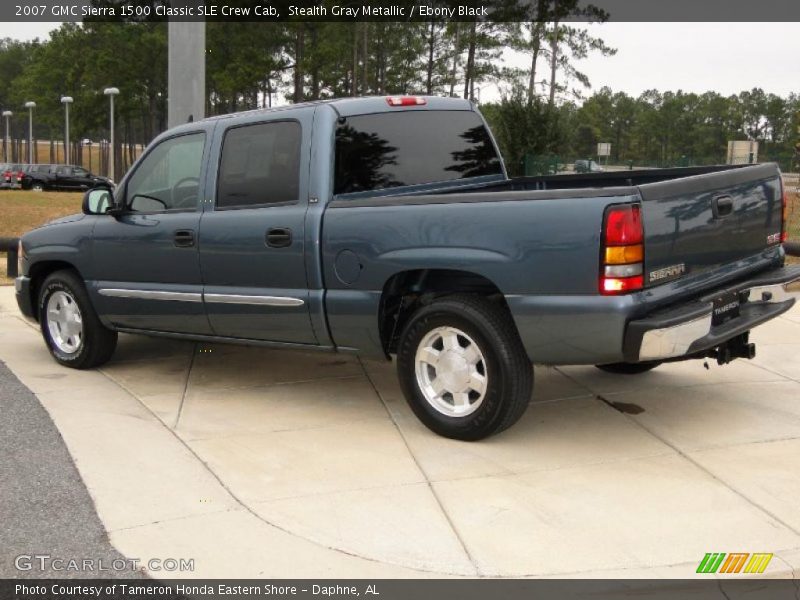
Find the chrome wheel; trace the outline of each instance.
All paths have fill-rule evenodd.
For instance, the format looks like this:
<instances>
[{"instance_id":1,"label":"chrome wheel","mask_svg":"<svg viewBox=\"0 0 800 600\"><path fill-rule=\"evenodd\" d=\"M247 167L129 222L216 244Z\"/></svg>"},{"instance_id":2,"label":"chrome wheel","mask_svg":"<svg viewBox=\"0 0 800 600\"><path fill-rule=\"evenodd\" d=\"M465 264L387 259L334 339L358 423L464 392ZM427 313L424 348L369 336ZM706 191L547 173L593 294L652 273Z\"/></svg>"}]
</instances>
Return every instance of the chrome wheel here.
<instances>
[{"instance_id":1,"label":"chrome wheel","mask_svg":"<svg viewBox=\"0 0 800 600\"><path fill-rule=\"evenodd\" d=\"M48 300L46 309L47 319L47 325L51 340L58 350L66 354L74 354L80 350L83 340L83 322L80 310L73 296L64 291L55 291Z\"/></svg>"},{"instance_id":2,"label":"chrome wheel","mask_svg":"<svg viewBox=\"0 0 800 600\"><path fill-rule=\"evenodd\" d=\"M488 378L485 358L477 343L464 332L454 327L445 326L432 329L419 343L415 358L415 370L418 385L426 401L439 412L449 417L464 417L473 413L480 407L486 394Z\"/></svg>"}]
</instances>

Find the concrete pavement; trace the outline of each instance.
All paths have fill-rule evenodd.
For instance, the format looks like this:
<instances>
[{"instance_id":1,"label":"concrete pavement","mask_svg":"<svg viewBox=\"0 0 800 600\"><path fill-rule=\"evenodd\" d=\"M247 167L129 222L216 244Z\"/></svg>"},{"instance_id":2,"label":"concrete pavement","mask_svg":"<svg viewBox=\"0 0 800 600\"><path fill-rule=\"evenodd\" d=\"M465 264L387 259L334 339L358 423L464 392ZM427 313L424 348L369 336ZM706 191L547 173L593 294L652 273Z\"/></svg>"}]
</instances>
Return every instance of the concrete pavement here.
<instances>
[{"instance_id":1,"label":"concrete pavement","mask_svg":"<svg viewBox=\"0 0 800 600\"><path fill-rule=\"evenodd\" d=\"M299 353L122 336L115 359L100 371L79 373L52 362L37 331L18 317L11 288L0 288L0 358L37 396L61 432L114 546L126 556L195 558L195 571L168 576L217 577L422 577L461 576L690 577L706 552L774 552L765 576L792 577L800 568L800 307L754 332L759 358L705 369L701 361L665 365L649 374L630 377L610 375L590 367L536 368L534 398L525 418L505 434L474 444L441 439L420 425L406 405L395 380L393 365L333 354Z\"/></svg>"}]
</instances>

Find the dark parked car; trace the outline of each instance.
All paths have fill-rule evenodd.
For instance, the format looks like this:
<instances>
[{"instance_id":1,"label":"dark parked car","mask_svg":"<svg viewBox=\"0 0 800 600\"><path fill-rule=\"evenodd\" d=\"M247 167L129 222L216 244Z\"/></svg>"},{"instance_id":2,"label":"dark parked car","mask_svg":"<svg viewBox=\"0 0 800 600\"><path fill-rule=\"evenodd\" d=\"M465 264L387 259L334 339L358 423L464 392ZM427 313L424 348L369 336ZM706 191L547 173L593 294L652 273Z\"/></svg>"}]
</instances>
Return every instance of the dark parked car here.
<instances>
[{"instance_id":1,"label":"dark parked car","mask_svg":"<svg viewBox=\"0 0 800 600\"><path fill-rule=\"evenodd\" d=\"M83 167L72 165L31 165L30 169L26 172L22 180L22 188L40 191L45 190L78 191L84 191L102 185L108 186L113 185L110 179L92 174Z\"/></svg>"},{"instance_id":2,"label":"dark parked car","mask_svg":"<svg viewBox=\"0 0 800 600\"><path fill-rule=\"evenodd\" d=\"M721 364L756 354L748 331L790 309L796 300L785 286L800 277L800 265L784 267L786 212L780 174L775 164L555 175L509 179L487 126L470 101L451 98L380 97L326 101L217 117L182 125L156 138L114 191L95 189L84 195L83 214L66 217L22 236L16 298L23 313L39 321L47 348L58 363L75 369L99 366L113 355L119 331L186 339L358 353L384 359L396 354L399 382L412 409L429 428L445 436L473 441L511 427L528 407L533 383L532 364L594 364L613 373L640 374L668 361L713 357Z\"/></svg>"}]
</instances>

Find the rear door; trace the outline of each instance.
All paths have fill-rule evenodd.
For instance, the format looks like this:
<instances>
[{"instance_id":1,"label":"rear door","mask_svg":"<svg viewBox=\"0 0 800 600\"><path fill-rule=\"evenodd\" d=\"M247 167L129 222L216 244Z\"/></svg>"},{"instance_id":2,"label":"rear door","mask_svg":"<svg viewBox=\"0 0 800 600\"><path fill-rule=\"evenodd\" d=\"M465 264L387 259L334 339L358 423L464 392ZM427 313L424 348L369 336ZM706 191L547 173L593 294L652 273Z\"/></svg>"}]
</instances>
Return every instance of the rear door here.
<instances>
[{"instance_id":1,"label":"rear door","mask_svg":"<svg viewBox=\"0 0 800 600\"><path fill-rule=\"evenodd\" d=\"M204 283L204 301L210 323L216 336L308 344L317 344L309 314L309 295L305 264L305 217L307 209L307 190L313 109L294 109L290 119L279 113L255 115L249 120L226 124L222 120L215 136L214 156L220 156L219 164L210 167L214 175L209 177L209 199L202 220L200 232L200 262Z\"/></svg>"},{"instance_id":2,"label":"rear door","mask_svg":"<svg viewBox=\"0 0 800 600\"><path fill-rule=\"evenodd\" d=\"M780 176L775 164L765 164L746 167L639 186L643 201L643 220L645 236L645 285L656 285L686 275L701 274L761 253L767 248L780 243L782 207Z\"/></svg>"},{"instance_id":3,"label":"rear door","mask_svg":"<svg viewBox=\"0 0 800 600\"><path fill-rule=\"evenodd\" d=\"M72 189L77 187L73 177L73 167L63 165L55 168L52 181L52 186L61 189Z\"/></svg>"}]
</instances>

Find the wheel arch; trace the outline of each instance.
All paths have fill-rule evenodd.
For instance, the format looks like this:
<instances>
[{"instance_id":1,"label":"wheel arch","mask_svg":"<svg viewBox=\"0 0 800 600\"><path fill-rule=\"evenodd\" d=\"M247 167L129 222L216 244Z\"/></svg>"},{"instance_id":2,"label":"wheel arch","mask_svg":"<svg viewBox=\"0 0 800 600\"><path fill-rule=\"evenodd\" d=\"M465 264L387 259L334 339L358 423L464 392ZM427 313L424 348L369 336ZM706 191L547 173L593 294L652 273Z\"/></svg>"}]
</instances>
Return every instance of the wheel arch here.
<instances>
[{"instance_id":1,"label":"wheel arch","mask_svg":"<svg viewBox=\"0 0 800 600\"><path fill-rule=\"evenodd\" d=\"M378 325L381 343L387 355L395 352L400 333L413 312L418 308L429 303L438 297L460 293L467 293L485 297L509 310L504 295L496 284L485 276L469 270L436 268L437 269L411 269L397 272L387 279L383 286L379 304L378 317Z\"/></svg>"},{"instance_id":2,"label":"wheel arch","mask_svg":"<svg viewBox=\"0 0 800 600\"><path fill-rule=\"evenodd\" d=\"M32 264L29 268L28 275L31 281L30 290L30 294L31 306L36 307L38 303L39 292L42 284L49 275L60 270L71 270L75 272L79 278L83 281L81 274L75 265L67 261L61 260L44 260ZM38 322L38 311L34 311L34 317Z\"/></svg>"}]
</instances>

